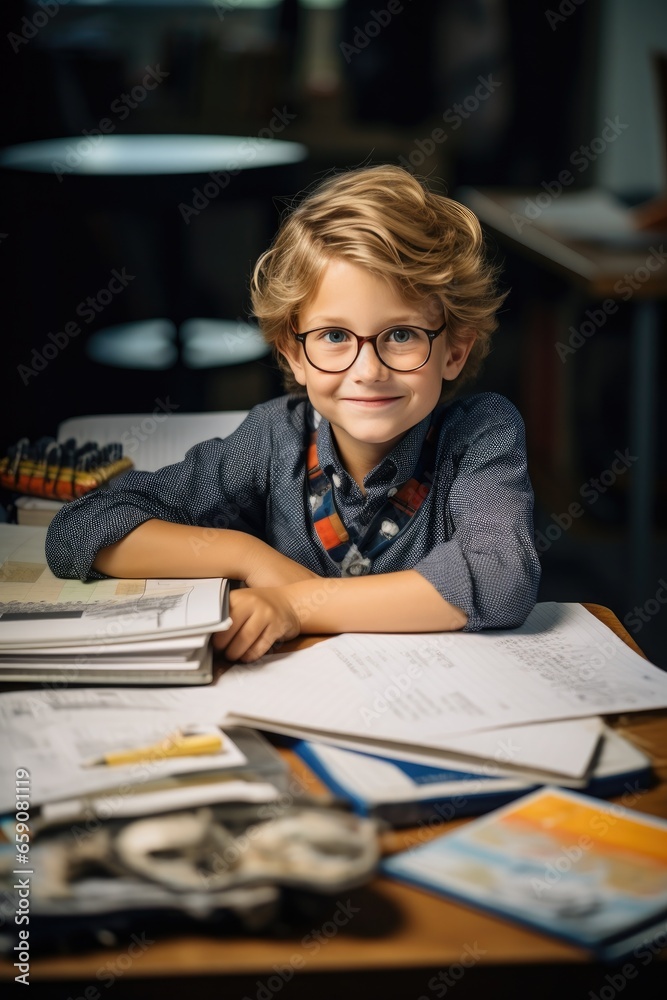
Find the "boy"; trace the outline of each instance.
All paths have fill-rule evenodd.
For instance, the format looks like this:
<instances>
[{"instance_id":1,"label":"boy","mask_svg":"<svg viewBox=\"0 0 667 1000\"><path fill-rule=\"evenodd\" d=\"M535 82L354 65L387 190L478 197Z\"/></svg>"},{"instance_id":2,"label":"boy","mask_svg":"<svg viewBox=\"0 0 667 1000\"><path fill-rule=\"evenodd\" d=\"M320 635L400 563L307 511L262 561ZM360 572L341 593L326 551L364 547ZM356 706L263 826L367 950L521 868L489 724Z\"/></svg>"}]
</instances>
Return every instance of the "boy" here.
<instances>
[{"instance_id":1,"label":"boy","mask_svg":"<svg viewBox=\"0 0 667 1000\"><path fill-rule=\"evenodd\" d=\"M450 392L474 375L487 351L499 303L477 220L463 205L429 192L403 168L384 166L346 172L324 181L284 222L271 248L258 261L252 281L253 308L266 338L274 348L292 394L255 407L233 435L194 446L180 463L152 473L132 472L116 485L67 504L53 520L47 538L47 557L54 574L71 577L228 577L248 584L230 594L231 629L214 637L229 659L251 663L279 641L302 633L439 631L519 626L534 605L540 568L533 544L532 493L527 473L523 425L514 407L502 397L487 393L440 405L443 384Z\"/></svg>"}]
</instances>

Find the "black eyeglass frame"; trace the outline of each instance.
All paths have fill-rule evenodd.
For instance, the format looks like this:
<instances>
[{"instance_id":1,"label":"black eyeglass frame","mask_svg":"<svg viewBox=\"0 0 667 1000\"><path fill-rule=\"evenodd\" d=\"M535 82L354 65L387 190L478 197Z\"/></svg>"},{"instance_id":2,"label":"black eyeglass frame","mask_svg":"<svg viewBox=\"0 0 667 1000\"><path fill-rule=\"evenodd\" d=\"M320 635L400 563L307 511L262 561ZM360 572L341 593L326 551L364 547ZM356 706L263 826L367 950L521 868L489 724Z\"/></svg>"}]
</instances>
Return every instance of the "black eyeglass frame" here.
<instances>
[{"instance_id":1,"label":"black eyeglass frame","mask_svg":"<svg viewBox=\"0 0 667 1000\"><path fill-rule=\"evenodd\" d=\"M395 324L370 337L361 337L347 328L340 326L324 326L300 333L293 331L295 338L302 344L305 357L309 364L317 370L329 374L339 374L348 370L354 365L364 344L368 342L372 343L376 355L380 363L392 371L403 373L409 373L419 370L425 366L430 359L434 339L446 329L447 323L446 319L438 329L432 330L415 326L411 324ZM427 357L420 365L410 369L400 369L394 368L382 359L378 351L377 340L383 334L401 328L418 330L426 334L429 340L429 349ZM307 335L326 330L340 330L353 336L357 342L357 350L354 358L345 368L333 370L324 369L314 364L308 356L305 342Z\"/></svg>"}]
</instances>

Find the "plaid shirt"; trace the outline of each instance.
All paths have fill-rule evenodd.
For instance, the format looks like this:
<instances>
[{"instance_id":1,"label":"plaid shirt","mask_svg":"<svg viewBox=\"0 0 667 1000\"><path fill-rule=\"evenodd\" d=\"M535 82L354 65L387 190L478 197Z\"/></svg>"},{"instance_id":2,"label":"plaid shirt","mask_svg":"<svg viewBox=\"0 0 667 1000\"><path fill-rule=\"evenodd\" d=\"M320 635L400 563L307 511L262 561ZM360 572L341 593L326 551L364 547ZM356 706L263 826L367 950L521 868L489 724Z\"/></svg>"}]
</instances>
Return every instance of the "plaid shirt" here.
<instances>
[{"instance_id":1,"label":"plaid shirt","mask_svg":"<svg viewBox=\"0 0 667 1000\"><path fill-rule=\"evenodd\" d=\"M86 580L104 576L91 568L99 549L116 542L148 518L248 532L321 576L340 576L341 571L321 546L309 512L306 467L307 444L312 424L312 409L306 399L284 396L256 406L231 435L202 442L189 450L183 461L152 473L131 471L110 485L65 505L52 521L47 535L46 556L55 575ZM450 602L468 614L467 630L516 627L523 622L535 603L540 574L532 527L533 495L527 471L523 422L513 405L502 396L485 392L448 403L439 436L434 481L428 495L408 525L372 563L372 574L416 569ZM317 453L321 470L331 482L336 509L346 527L361 535L385 503L388 495L412 476L431 420L430 415L414 427L364 479L365 495L339 462L329 421L322 419L317 431Z\"/></svg>"}]
</instances>

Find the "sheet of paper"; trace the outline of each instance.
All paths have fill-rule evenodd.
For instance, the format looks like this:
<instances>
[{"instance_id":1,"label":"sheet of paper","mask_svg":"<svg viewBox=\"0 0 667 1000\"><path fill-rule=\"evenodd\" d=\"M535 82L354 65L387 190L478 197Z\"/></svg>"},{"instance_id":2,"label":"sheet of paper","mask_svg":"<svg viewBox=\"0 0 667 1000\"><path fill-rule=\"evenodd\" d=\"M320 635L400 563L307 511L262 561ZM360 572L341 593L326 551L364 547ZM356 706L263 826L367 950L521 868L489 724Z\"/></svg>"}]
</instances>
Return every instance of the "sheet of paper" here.
<instances>
[{"instance_id":1,"label":"sheet of paper","mask_svg":"<svg viewBox=\"0 0 667 1000\"><path fill-rule=\"evenodd\" d=\"M346 736L321 734L294 727L281 727L281 731L288 735L310 739L368 753L375 752L414 763L463 770L482 770L489 776L521 778L527 781L540 782L555 780L570 787L582 787L586 784L604 727L600 718L549 722L523 727L509 727L460 737L467 740L466 752L440 750L389 741L367 740ZM458 739L452 738L452 747L460 745Z\"/></svg>"},{"instance_id":2,"label":"sheet of paper","mask_svg":"<svg viewBox=\"0 0 667 1000\"><path fill-rule=\"evenodd\" d=\"M524 736L523 727L510 727L470 735L468 753L458 753L388 740L372 739L327 733L304 726L293 726L256 719L232 712L227 719L230 724L245 725L346 749L378 754L422 765L466 771L480 771L490 777L520 778L527 782L537 783L554 782L575 788L586 786L604 727L600 719L570 720L543 723L525 728L531 732ZM479 744L474 741L481 737Z\"/></svg>"},{"instance_id":3,"label":"sheet of paper","mask_svg":"<svg viewBox=\"0 0 667 1000\"><path fill-rule=\"evenodd\" d=\"M102 688L13 692L0 695L0 813L12 808L16 768L25 768L30 774L32 805L37 806L45 802L129 786L136 787L168 775L236 766L246 763L246 757L227 736L221 753L140 762L124 766L84 767L85 762L112 751L153 744L186 725L217 725L220 715L215 707L206 711L204 702L189 703L188 692L181 689L153 689Z\"/></svg>"},{"instance_id":4,"label":"sheet of paper","mask_svg":"<svg viewBox=\"0 0 667 1000\"><path fill-rule=\"evenodd\" d=\"M580 605L548 603L538 605L520 629L472 634L376 635L343 635L298 652L273 657L254 667L236 665L217 682L221 705L243 717L264 721L269 729L273 722L339 735L403 743L423 749L451 750L451 737L507 726L667 706L667 675L637 655ZM557 774L564 744L551 764Z\"/></svg>"},{"instance_id":5,"label":"sheet of paper","mask_svg":"<svg viewBox=\"0 0 667 1000\"><path fill-rule=\"evenodd\" d=\"M44 551L46 528L0 524L0 648L6 650L25 643L33 646L69 644L78 639L102 644L126 641L142 634L157 638L215 630L231 623L220 623L225 581L218 579L176 580L138 580L108 579L86 582L55 577L47 566Z\"/></svg>"}]
</instances>

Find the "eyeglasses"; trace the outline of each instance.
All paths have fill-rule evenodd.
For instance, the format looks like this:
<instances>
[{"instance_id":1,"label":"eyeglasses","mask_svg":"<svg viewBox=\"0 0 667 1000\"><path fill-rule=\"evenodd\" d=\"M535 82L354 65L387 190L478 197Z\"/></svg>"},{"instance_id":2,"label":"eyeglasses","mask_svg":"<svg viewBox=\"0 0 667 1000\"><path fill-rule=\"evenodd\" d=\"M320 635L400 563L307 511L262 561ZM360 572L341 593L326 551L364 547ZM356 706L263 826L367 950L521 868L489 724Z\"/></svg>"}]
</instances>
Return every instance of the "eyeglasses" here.
<instances>
[{"instance_id":1,"label":"eyeglasses","mask_svg":"<svg viewBox=\"0 0 667 1000\"><path fill-rule=\"evenodd\" d=\"M393 371L408 372L416 371L425 365L430 357L434 340L447 326L446 320L437 330L430 330L412 326L395 325L371 337L361 337L349 330L341 327L326 327L293 334L303 346L307 361L318 370L327 373L339 373L345 371L353 365L366 341L372 343L377 357L383 365Z\"/></svg>"}]
</instances>

